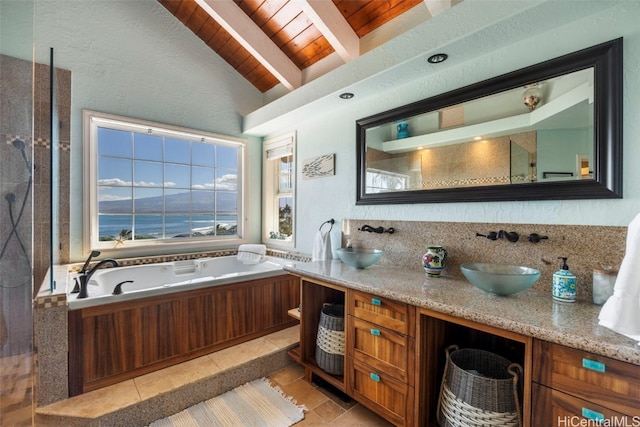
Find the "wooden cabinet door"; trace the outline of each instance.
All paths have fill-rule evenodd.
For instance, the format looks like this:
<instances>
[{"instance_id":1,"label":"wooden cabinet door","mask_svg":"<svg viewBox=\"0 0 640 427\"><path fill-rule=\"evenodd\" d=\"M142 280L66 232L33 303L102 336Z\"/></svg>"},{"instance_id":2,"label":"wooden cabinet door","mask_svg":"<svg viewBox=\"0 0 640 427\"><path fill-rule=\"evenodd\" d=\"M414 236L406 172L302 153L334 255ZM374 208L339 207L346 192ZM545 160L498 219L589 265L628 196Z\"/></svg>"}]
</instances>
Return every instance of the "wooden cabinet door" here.
<instances>
[{"instance_id":1,"label":"wooden cabinet door","mask_svg":"<svg viewBox=\"0 0 640 427\"><path fill-rule=\"evenodd\" d=\"M413 357L415 344L414 339L409 337L351 316L347 316L347 326L350 332L352 345L348 347L347 354L379 371L383 372L405 383L413 383L413 368Z\"/></svg>"},{"instance_id":2,"label":"wooden cabinet door","mask_svg":"<svg viewBox=\"0 0 640 427\"><path fill-rule=\"evenodd\" d=\"M547 387L534 382L532 391L533 399L532 405L533 409L531 426L537 427L582 426L603 426L607 425L614 426L629 426L640 425L640 416L627 416L604 407Z\"/></svg>"},{"instance_id":3,"label":"wooden cabinet door","mask_svg":"<svg viewBox=\"0 0 640 427\"><path fill-rule=\"evenodd\" d=\"M640 406L640 367L627 363L560 345L540 340L535 340L533 356L533 380L538 383L625 414L638 415Z\"/></svg>"},{"instance_id":4,"label":"wooden cabinet door","mask_svg":"<svg viewBox=\"0 0 640 427\"><path fill-rule=\"evenodd\" d=\"M357 291L350 291L349 306L346 311L356 317L400 333L411 336L415 336L415 307L407 304L398 302L366 293Z\"/></svg>"},{"instance_id":5,"label":"wooden cabinet door","mask_svg":"<svg viewBox=\"0 0 640 427\"><path fill-rule=\"evenodd\" d=\"M414 388L368 366L348 357L347 367L350 371L352 384L352 394L355 399L372 410L396 425L403 426L412 425L413 408L415 395Z\"/></svg>"}]
</instances>

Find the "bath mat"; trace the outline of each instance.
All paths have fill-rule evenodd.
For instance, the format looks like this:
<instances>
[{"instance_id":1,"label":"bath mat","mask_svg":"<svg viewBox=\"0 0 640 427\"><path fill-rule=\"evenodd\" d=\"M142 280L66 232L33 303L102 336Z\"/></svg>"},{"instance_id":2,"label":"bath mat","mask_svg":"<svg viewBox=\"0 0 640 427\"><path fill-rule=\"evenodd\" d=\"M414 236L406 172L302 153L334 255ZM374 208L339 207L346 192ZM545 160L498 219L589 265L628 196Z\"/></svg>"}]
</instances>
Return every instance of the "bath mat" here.
<instances>
[{"instance_id":1,"label":"bath mat","mask_svg":"<svg viewBox=\"0 0 640 427\"><path fill-rule=\"evenodd\" d=\"M304 406L298 406L278 389L271 386L266 378L261 378L247 383L221 395L195 405L177 414L153 422L149 427L217 427L245 427L249 426L280 427L290 426L304 419Z\"/></svg>"}]
</instances>

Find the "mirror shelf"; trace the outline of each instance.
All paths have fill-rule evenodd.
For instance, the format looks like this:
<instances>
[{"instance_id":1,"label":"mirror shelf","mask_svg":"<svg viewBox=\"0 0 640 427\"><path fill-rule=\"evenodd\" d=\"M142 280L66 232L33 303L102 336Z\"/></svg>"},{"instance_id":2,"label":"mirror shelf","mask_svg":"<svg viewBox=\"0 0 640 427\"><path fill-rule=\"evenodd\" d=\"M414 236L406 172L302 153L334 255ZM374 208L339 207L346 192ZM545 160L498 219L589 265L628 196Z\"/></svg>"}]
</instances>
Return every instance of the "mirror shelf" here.
<instances>
[{"instance_id":1,"label":"mirror shelf","mask_svg":"<svg viewBox=\"0 0 640 427\"><path fill-rule=\"evenodd\" d=\"M622 39L618 39L488 80L366 118L357 121L357 204L420 203L445 202L523 200L622 198L622 143L621 139L622 91L621 61ZM533 105L527 104L528 88L534 86L539 97ZM455 159L456 163L446 164L435 162L435 158ZM469 169L469 176L459 174L461 169ZM492 171L487 169L486 163L496 164ZM479 142L485 143L485 147L479 148ZM503 153L499 160L495 153ZM447 169L456 171L447 174Z\"/></svg>"}]
</instances>

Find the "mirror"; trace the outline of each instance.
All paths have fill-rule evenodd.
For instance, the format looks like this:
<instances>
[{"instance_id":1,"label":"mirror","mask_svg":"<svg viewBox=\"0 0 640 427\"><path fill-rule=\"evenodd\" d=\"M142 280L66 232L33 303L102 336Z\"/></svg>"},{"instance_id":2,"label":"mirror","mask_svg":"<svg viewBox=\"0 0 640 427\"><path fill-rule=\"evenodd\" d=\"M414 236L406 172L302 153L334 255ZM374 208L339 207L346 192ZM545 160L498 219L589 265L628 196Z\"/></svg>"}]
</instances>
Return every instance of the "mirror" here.
<instances>
[{"instance_id":1,"label":"mirror","mask_svg":"<svg viewBox=\"0 0 640 427\"><path fill-rule=\"evenodd\" d=\"M611 41L411 104L361 119L356 122L357 138L357 204L368 204L614 198L622 198L622 38Z\"/></svg>"}]
</instances>

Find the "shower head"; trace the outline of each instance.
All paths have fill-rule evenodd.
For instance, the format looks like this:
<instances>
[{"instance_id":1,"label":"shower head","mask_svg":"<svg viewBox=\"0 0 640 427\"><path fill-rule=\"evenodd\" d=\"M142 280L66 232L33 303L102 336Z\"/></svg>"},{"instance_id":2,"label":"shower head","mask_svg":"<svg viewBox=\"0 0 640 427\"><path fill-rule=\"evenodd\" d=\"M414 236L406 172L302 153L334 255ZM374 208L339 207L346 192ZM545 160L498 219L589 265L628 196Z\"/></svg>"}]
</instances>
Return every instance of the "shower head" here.
<instances>
[{"instance_id":1,"label":"shower head","mask_svg":"<svg viewBox=\"0 0 640 427\"><path fill-rule=\"evenodd\" d=\"M25 162L25 165L30 172L31 170L31 163L28 158L25 150L26 146L24 141L19 139L16 139L12 142L14 147L20 150L21 150L22 155Z\"/></svg>"}]
</instances>

